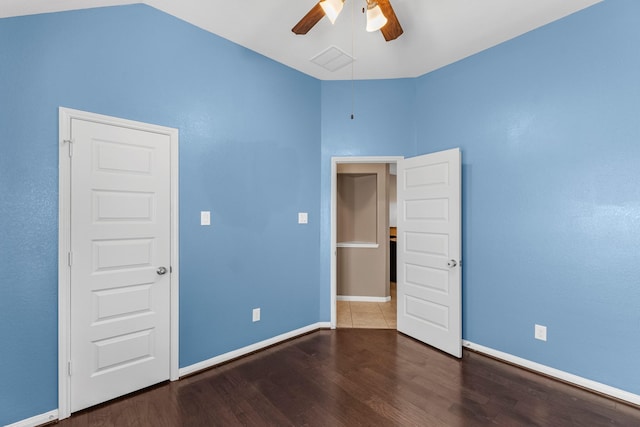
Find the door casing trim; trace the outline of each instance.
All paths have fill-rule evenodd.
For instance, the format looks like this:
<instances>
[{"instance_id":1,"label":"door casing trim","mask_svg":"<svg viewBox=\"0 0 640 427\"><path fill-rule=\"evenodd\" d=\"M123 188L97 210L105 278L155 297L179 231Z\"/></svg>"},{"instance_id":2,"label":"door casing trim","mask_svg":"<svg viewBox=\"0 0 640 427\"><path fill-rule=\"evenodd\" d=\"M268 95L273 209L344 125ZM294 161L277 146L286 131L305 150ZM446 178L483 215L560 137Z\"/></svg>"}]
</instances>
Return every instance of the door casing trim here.
<instances>
[{"instance_id":1,"label":"door casing trim","mask_svg":"<svg viewBox=\"0 0 640 427\"><path fill-rule=\"evenodd\" d=\"M337 328L337 311L336 307L337 293L337 263L336 259L337 255L337 165L343 163L396 163L405 158L402 156L370 156L356 157L331 157L331 208L330 231L331 235L330 252L330 319L331 329Z\"/></svg>"},{"instance_id":2,"label":"door casing trim","mask_svg":"<svg viewBox=\"0 0 640 427\"><path fill-rule=\"evenodd\" d=\"M77 119L157 133L168 136L170 140L170 210L171 280L170 289L171 295L170 318L170 381L179 379L178 344L179 320L178 316L179 276L179 233L178 156L179 133L178 129L97 114L63 107L59 107L59 182L58 293L58 418L62 419L70 417L70 383L69 368L70 346L70 268L69 263L71 220L70 213L71 167L68 141L71 137L71 119Z\"/></svg>"}]
</instances>

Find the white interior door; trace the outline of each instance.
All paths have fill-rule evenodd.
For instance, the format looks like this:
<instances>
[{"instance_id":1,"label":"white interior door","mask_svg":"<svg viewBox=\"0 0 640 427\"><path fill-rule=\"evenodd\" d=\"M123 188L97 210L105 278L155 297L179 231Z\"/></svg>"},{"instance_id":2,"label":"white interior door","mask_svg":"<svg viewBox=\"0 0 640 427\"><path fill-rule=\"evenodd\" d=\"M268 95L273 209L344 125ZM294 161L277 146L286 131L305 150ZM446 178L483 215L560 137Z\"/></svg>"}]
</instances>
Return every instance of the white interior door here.
<instances>
[{"instance_id":1,"label":"white interior door","mask_svg":"<svg viewBox=\"0 0 640 427\"><path fill-rule=\"evenodd\" d=\"M462 356L461 311L461 154L459 148L398 161L397 276L397 330L457 357Z\"/></svg>"},{"instance_id":2,"label":"white interior door","mask_svg":"<svg viewBox=\"0 0 640 427\"><path fill-rule=\"evenodd\" d=\"M71 122L72 153L71 160L70 313L70 406L73 412L168 379L170 375L170 306L171 302L170 275L170 136L162 134L73 118Z\"/></svg>"}]
</instances>

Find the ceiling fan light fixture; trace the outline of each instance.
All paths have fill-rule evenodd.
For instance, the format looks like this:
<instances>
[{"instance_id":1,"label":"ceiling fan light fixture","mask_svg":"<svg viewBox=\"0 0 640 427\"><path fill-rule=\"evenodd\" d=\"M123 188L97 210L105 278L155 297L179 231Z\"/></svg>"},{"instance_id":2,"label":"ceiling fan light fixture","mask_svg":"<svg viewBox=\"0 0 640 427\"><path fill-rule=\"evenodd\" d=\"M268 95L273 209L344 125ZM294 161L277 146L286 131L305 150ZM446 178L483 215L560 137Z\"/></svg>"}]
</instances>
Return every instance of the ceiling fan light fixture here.
<instances>
[{"instance_id":1,"label":"ceiling fan light fixture","mask_svg":"<svg viewBox=\"0 0 640 427\"><path fill-rule=\"evenodd\" d=\"M370 1L372 2L368 2L367 8L366 15L367 20L366 31L370 32L374 32L379 30L386 25L388 21L382 12L381 7L374 1Z\"/></svg>"},{"instance_id":2,"label":"ceiling fan light fixture","mask_svg":"<svg viewBox=\"0 0 640 427\"><path fill-rule=\"evenodd\" d=\"M326 16L328 17L332 24L334 24L343 7L343 0L324 0L319 3L324 11Z\"/></svg>"}]
</instances>

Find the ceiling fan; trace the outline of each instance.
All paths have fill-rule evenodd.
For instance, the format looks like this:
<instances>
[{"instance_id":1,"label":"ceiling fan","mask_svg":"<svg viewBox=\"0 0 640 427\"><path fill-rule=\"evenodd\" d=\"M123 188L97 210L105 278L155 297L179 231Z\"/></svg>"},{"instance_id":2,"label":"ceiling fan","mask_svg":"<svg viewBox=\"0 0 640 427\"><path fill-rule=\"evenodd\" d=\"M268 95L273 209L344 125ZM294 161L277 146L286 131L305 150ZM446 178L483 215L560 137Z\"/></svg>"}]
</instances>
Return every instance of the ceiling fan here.
<instances>
[{"instance_id":1,"label":"ceiling fan","mask_svg":"<svg viewBox=\"0 0 640 427\"><path fill-rule=\"evenodd\" d=\"M366 0L367 4L366 12L367 16L367 31L371 32L380 30L387 42L396 39L404 32L393 9L389 0ZM321 0L291 29L295 34L304 35L320 21L325 15L334 23L343 6L344 0Z\"/></svg>"}]
</instances>

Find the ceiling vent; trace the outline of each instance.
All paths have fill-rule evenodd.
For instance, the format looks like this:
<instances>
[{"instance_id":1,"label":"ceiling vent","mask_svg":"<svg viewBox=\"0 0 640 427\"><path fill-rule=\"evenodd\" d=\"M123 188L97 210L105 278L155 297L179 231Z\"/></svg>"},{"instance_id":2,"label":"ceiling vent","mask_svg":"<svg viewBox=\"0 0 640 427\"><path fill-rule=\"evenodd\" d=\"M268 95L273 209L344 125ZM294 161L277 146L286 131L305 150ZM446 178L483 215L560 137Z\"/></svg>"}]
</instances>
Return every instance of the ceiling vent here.
<instances>
[{"instance_id":1,"label":"ceiling vent","mask_svg":"<svg viewBox=\"0 0 640 427\"><path fill-rule=\"evenodd\" d=\"M334 72L350 64L354 61L353 57L335 46L331 46L317 55L310 59L312 62L329 71Z\"/></svg>"}]
</instances>

